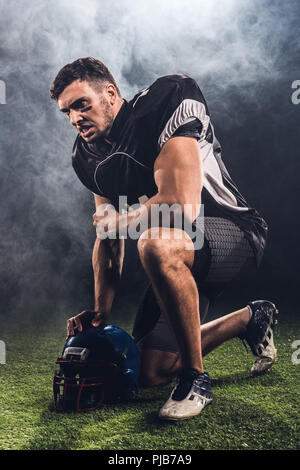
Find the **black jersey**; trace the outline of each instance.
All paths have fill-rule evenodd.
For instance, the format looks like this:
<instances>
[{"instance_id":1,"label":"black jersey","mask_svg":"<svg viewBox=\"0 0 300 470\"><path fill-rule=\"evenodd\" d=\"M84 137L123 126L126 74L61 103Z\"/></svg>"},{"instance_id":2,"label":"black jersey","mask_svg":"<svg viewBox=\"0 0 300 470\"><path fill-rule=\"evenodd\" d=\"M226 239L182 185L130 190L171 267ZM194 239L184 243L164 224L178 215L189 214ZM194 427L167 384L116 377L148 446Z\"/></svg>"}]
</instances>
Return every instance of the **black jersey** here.
<instances>
[{"instance_id":1,"label":"black jersey","mask_svg":"<svg viewBox=\"0 0 300 470\"><path fill-rule=\"evenodd\" d=\"M185 136L197 139L203 164L203 188L201 197L205 216L227 217L243 229L255 253L258 264L264 249L267 232L267 224L256 210L249 207L246 201L231 178L221 158L221 147L215 136L206 102L195 80L184 75L172 75L159 78L149 87L136 94L131 101L124 100L123 104L115 119L109 136L110 144L100 139L96 143L88 144L78 135L74 144L72 158L74 169L82 183L95 194L107 197L118 210L120 206L119 196L126 196L127 205L142 203L158 192L154 179L154 163L163 145L171 138L177 136Z\"/></svg>"}]
</instances>

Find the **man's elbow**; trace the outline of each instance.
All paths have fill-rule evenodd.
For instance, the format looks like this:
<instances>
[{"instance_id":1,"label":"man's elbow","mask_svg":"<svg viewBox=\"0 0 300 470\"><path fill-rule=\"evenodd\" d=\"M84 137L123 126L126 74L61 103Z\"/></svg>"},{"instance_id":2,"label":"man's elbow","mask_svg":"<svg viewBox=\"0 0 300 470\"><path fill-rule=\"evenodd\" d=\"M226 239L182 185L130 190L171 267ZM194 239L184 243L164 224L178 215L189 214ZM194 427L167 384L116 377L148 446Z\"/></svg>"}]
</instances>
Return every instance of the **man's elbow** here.
<instances>
[{"instance_id":1,"label":"man's elbow","mask_svg":"<svg viewBox=\"0 0 300 470\"><path fill-rule=\"evenodd\" d=\"M169 206L170 210L182 218L186 219L191 222L192 222L200 215L201 211L201 191L199 191L199 194L187 196L182 194L173 194L166 197L162 195L161 204L165 204Z\"/></svg>"},{"instance_id":2,"label":"man's elbow","mask_svg":"<svg viewBox=\"0 0 300 470\"><path fill-rule=\"evenodd\" d=\"M190 221L190 222L194 222L195 219L200 215L201 211L201 198L200 200L196 202L188 203L184 204L182 208L184 216L184 218Z\"/></svg>"}]
</instances>

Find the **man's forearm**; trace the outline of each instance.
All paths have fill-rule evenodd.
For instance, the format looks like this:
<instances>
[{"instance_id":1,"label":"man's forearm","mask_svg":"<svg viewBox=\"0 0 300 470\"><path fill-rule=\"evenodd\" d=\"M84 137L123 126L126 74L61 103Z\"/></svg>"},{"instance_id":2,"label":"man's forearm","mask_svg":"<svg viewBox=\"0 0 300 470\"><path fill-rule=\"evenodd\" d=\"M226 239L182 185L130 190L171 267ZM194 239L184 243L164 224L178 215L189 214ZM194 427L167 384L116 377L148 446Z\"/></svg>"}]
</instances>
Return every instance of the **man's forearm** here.
<instances>
[{"instance_id":1,"label":"man's forearm","mask_svg":"<svg viewBox=\"0 0 300 470\"><path fill-rule=\"evenodd\" d=\"M98 238L95 241L92 260L94 273L94 285L95 303L94 310L107 314L109 314L112 306L113 301L121 275L124 256L124 240L119 239L115 240L102 240Z\"/></svg>"},{"instance_id":2,"label":"man's forearm","mask_svg":"<svg viewBox=\"0 0 300 470\"><path fill-rule=\"evenodd\" d=\"M169 222L171 228L176 226L181 227L181 223L185 218L191 222L194 221L199 214L201 201L200 198L196 201L185 200L183 197L180 198L173 195L168 195L157 193L152 197L138 209L134 211L130 211L126 214L119 216L117 221L116 234L120 233L124 227L128 226L132 223L140 222L141 226L152 227L157 225L159 226L163 226L163 218L161 210L162 205L168 206L173 209L168 213L169 217L167 221Z\"/></svg>"},{"instance_id":3,"label":"man's forearm","mask_svg":"<svg viewBox=\"0 0 300 470\"><path fill-rule=\"evenodd\" d=\"M172 194L165 194L157 193L136 210L131 210L120 215L113 206L105 204L99 206L96 214L94 214L94 223L99 238L112 240L119 237L123 238L128 236L127 231L132 224L134 230L140 231L159 226L163 226L167 223L169 228L181 228L186 220L190 227L192 223L200 213L200 205L201 201L199 195L196 197L186 197L185 193L179 196ZM167 212L163 206L167 206Z\"/></svg>"}]
</instances>

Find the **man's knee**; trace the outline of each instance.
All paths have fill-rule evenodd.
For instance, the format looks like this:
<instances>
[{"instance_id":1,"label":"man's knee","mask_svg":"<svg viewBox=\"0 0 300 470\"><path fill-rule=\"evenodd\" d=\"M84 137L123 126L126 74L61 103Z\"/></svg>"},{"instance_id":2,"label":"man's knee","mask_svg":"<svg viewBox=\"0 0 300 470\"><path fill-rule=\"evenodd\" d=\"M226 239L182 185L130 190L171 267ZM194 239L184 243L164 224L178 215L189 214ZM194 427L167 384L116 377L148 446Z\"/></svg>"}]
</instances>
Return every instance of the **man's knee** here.
<instances>
[{"instance_id":1,"label":"man's knee","mask_svg":"<svg viewBox=\"0 0 300 470\"><path fill-rule=\"evenodd\" d=\"M193 259L193 251L191 248L192 242L186 234L182 230L176 229L171 229L159 228L153 228L155 229L150 229L143 233L139 239L137 245L140 258L144 265L153 265L157 263L161 266L167 264L179 268L184 263L189 262L189 258Z\"/></svg>"},{"instance_id":2,"label":"man's knee","mask_svg":"<svg viewBox=\"0 0 300 470\"><path fill-rule=\"evenodd\" d=\"M140 237L137 245L139 254L141 259L146 261L149 259L161 257L163 258L168 256L171 248L169 244L160 236L160 231L153 229L149 229L144 232Z\"/></svg>"},{"instance_id":3,"label":"man's knee","mask_svg":"<svg viewBox=\"0 0 300 470\"><path fill-rule=\"evenodd\" d=\"M141 371L139 379L139 384L141 387L148 388L157 386L161 385L161 377L154 372L156 371L142 370Z\"/></svg>"}]
</instances>

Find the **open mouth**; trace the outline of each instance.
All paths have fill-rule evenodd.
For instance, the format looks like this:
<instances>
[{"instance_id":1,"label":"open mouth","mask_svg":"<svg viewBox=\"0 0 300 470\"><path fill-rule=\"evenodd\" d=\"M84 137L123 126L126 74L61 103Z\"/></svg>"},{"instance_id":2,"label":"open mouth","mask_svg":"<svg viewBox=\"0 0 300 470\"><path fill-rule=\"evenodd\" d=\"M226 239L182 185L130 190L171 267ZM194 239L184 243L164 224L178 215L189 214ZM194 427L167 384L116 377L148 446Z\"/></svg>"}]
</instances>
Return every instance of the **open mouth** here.
<instances>
[{"instance_id":1,"label":"open mouth","mask_svg":"<svg viewBox=\"0 0 300 470\"><path fill-rule=\"evenodd\" d=\"M79 131L82 137L85 138L90 136L94 131L94 127L91 125L81 125L79 129Z\"/></svg>"}]
</instances>

